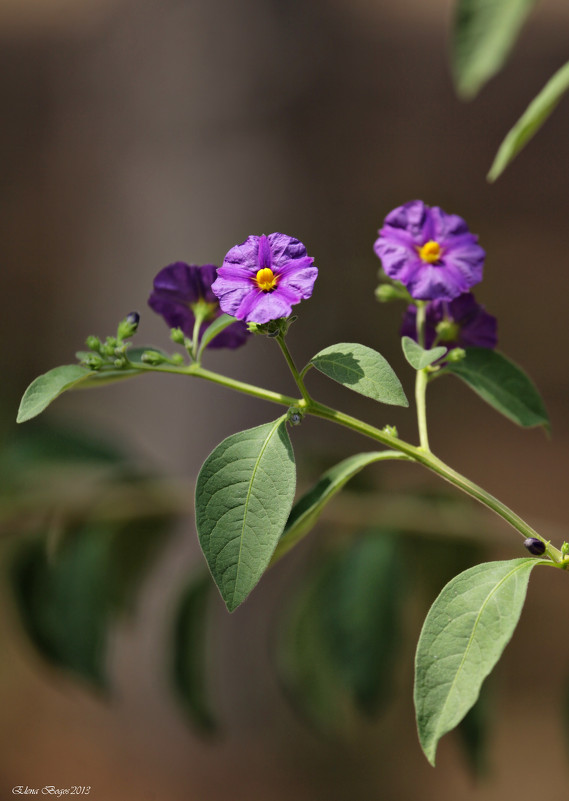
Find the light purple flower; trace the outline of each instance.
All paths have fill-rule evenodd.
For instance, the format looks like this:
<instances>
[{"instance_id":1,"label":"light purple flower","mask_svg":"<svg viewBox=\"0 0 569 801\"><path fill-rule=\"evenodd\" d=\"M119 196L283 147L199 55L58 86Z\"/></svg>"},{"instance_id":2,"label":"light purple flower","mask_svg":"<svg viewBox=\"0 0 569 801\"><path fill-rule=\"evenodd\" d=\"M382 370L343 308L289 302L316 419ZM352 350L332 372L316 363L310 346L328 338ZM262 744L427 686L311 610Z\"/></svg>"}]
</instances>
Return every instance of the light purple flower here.
<instances>
[{"instance_id":1,"label":"light purple flower","mask_svg":"<svg viewBox=\"0 0 569 801\"><path fill-rule=\"evenodd\" d=\"M197 305L206 306L207 317L200 330L200 337L211 322L221 314L218 300L211 288L216 276L217 266L209 264L200 266L187 264L183 262L175 262L162 269L154 279L154 289L148 301L149 307L162 316L170 328L180 328L187 337L192 337L195 320L194 310ZM208 348L235 348L243 345L249 335L244 323L234 322L221 332L209 343Z\"/></svg>"},{"instance_id":2,"label":"light purple flower","mask_svg":"<svg viewBox=\"0 0 569 801\"><path fill-rule=\"evenodd\" d=\"M482 279L485 252L477 243L477 237L470 232L464 220L460 216L448 214L438 207L429 207L419 200L413 200L395 209L387 215L374 246L386 275L404 284L413 298L425 300L451 300L466 292Z\"/></svg>"},{"instance_id":3,"label":"light purple flower","mask_svg":"<svg viewBox=\"0 0 569 801\"><path fill-rule=\"evenodd\" d=\"M426 305L425 348L431 348L435 342L450 348L482 347L492 349L497 346L497 320L485 310L483 306L477 303L472 293L466 293L451 301L434 300ZM416 321L416 307L412 305L407 308L402 324L401 335L417 340Z\"/></svg>"},{"instance_id":4,"label":"light purple flower","mask_svg":"<svg viewBox=\"0 0 569 801\"><path fill-rule=\"evenodd\" d=\"M278 232L265 236L250 236L242 243L234 247L228 252L211 288L219 299L221 310L241 320L261 324L290 315L292 306L310 297L318 272L313 263L314 259L306 255L306 247L297 239Z\"/></svg>"}]
</instances>

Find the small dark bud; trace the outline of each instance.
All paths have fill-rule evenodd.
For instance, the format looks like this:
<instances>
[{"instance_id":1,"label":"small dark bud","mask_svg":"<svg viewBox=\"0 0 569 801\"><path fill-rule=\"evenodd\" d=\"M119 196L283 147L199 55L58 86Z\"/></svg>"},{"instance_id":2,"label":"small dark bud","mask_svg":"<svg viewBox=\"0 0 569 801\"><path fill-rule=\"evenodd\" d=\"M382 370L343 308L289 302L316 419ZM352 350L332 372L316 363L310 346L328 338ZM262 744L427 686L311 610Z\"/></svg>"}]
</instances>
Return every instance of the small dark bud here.
<instances>
[{"instance_id":1,"label":"small dark bud","mask_svg":"<svg viewBox=\"0 0 569 801\"><path fill-rule=\"evenodd\" d=\"M546 546L544 542L537 538L530 537L524 541L524 545L531 554L535 556L539 556L543 555L546 549Z\"/></svg>"},{"instance_id":2,"label":"small dark bud","mask_svg":"<svg viewBox=\"0 0 569 801\"><path fill-rule=\"evenodd\" d=\"M118 324L117 337L120 340L130 338L137 330L140 319L140 315L136 312L132 312L127 315L127 317Z\"/></svg>"}]
</instances>

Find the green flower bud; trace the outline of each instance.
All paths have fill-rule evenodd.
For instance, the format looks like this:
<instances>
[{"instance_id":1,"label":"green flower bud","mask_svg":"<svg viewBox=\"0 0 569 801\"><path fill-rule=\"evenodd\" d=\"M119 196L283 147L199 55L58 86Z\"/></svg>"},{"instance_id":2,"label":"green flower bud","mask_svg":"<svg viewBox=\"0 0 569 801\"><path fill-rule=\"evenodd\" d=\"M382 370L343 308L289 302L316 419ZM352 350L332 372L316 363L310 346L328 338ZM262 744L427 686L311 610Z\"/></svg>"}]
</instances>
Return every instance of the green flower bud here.
<instances>
[{"instance_id":1,"label":"green flower bud","mask_svg":"<svg viewBox=\"0 0 569 801\"><path fill-rule=\"evenodd\" d=\"M86 346L91 350L96 352L100 352L101 346L101 342L99 338L92 335L87 337L86 342Z\"/></svg>"},{"instance_id":2,"label":"green flower bud","mask_svg":"<svg viewBox=\"0 0 569 801\"><path fill-rule=\"evenodd\" d=\"M290 406L287 412L287 421L292 425L298 425L301 423L304 416L304 411L297 406Z\"/></svg>"},{"instance_id":3,"label":"green flower bud","mask_svg":"<svg viewBox=\"0 0 569 801\"><path fill-rule=\"evenodd\" d=\"M406 289L401 285L389 283L382 283L375 290L376 299L382 303L387 302L403 300L410 302L411 298Z\"/></svg>"},{"instance_id":4,"label":"green flower bud","mask_svg":"<svg viewBox=\"0 0 569 801\"><path fill-rule=\"evenodd\" d=\"M460 348L454 348L447 353L445 359L449 362L458 362L462 360L466 357L466 353L464 349Z\"/></svg>"},{"instance_id":5,"label":"green flower bud","mask_svg":"<svg viewBox=\"0 0 569 801\"><path fill-rule=\"evenodd\" d=\"M456 342L460 335L460 326L458 323L448 320L441 320L436 326L436 332L438 337L441 342Z\"/></svg>"},{"instance_id":6,"label":"green flower bud","mask_svg":"<svg viewBox=\"0 0 569 801\"><path fill-rule=\"evenodd\" d=\"M182 354L178 353L174 353L170 358L171 362L172 362L177 365L180 365L184 363L184 358Z\"/></svg>"},{"instance_id":7,"label":"green flower bud","mask_svg":"<svg viewBox=\"0 0 569 801\"><path fill-rule=\"evenodd\" d=\"M398 431L396 427L394 426L389 425L385 425L382 429L383 432L389 435L394 437L398 437Z\"/></svg>"},{"instance_id":8,"label":"green flower bud","mask_svg":"<svg viewBox=\"0 0 569 801\"><path fill-rule=\"evenodd\" d=\"M82 360L83 364L93 370L97 370L101 368L104 364L104 360L100 356L93 354L89 354Z\"/></svg>"},{"instance_id":9,"label":"green flower bud","mask_svg":"<svg viewBox=\"0 0 569 801\"><path fill-rule=\"evenodd\" d=\"M156 351L148 350L143 353L141 357L141 361L145 363L150 364L155 366L163 363L165 360L164 356L160 353Z\"/></svg>"},{"instance_id":10,"label":"green flower bud","mask_svg":"<svg viewBox=\"0 0 569 801\"><path fill-rule=\"evenodd\" d=\"M170 337L173 342L177 344L184 345L186 336L180 327L171 329L170 333Z\"/></svg>"}]
</instances>

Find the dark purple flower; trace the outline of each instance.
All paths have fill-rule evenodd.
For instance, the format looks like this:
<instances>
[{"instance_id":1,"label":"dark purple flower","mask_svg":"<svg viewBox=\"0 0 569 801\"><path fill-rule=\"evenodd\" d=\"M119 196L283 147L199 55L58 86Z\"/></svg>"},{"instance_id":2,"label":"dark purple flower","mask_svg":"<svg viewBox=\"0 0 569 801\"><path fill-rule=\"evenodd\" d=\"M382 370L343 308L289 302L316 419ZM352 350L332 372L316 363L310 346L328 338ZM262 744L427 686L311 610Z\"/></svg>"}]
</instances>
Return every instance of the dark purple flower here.
<instances>
[{"instance_id":1,"label":"dark purple flower","mask_svg":"<svg viewBox=\"0 0 569 801\"><path fill-rule=\"evenodd\" d=\"M472 293L466 293L451 301L434 300L426 305L425 348L431 348L436 342L450 348L459 347L483 347L493 349L497 343L497 319L485 311L483 306L477 303ZM401 335L417 340L416 321L416 307L412 305L407 308L402 324Z\"/></svg>"},{"instance_id":2,"label":"dark purple flower","mask_svg":"<svg viewBox=\"0 0 569 801\"><path fill-rule=\"evenodd\" d=\"M274 233L268 236L250 236L242 243L232 248L226 255L222 266L218 271L218 278L211 287L219 299L222 310L240 320L261 324L290 315L292 305L310 297L319 270L313 266L313 258L307 256L305 246L298 239L279 233Z\"/></svg>"},{"instance_id":3,"label":"dark purple flower","mask_svg":"<svg viewBox=\"0 0 569 801\"><path fill-rule=\"evenodd\" d=\"M402 282L414 299L431 300L451 300L466 292L481 280L485 255L485 251L477 244L477 237L470 233L464 220L456 215L449 215L438 207L429 207L419 200L415 200L393 210L386 218L373 247L388 277Z\"/></svg>"},{"instance_id":4,"label":"dark purple flower","mask_svg":"<svg viewBox=\"0 0 569 801\"><path fill-rule=\"evenodd\" d=\"M180 328L187 337L192 337L195 320L195 310L198 305L208 314L200 330L200 337L210 322L221 314L218 300L210 288L216 277L216 265L189 265L183 262L175 262L162 269L154 279L154 289L148 301L149 307L162 316L170 328ZM227 327L212 340L208 347L215 348L235 348L243 345L248 335L246 327L243 323L235 322Z\"/></svg>"}]
</instances>

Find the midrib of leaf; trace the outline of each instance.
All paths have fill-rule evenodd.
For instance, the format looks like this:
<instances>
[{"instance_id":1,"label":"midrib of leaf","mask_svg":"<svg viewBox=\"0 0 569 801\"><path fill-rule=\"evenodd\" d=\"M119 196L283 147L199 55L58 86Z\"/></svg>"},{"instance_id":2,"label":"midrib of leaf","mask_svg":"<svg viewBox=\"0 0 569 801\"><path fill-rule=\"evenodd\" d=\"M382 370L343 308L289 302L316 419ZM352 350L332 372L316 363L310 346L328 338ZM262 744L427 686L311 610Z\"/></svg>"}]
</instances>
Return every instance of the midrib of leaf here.
<instances>
[{"instance_id":1,"label":"midrib of leaf","mask_svg":"<svg viewBox=\"0 0 569 801\"><path fill-rule=\"evenodd\" d=\"M341 364L342 369L355 374L358 380L366 379L377 386L381 386L381 383L372 378L364 373L364 375L360 375L356 369L344 364ZM331 358L325 358L321 361L325 363L327 362L336 368L338 362Z\"/></svg>"},{"instance_id":2,"label":"midrib of leaf","mask_svg":"<svg viewBox=\"0 0 569 801\"><path fill-rule=\"evenodd\" d=\"M439 716L439 722L443 717L446 707L451 696L473 641L475 633L481 617L487 604L503 583L513 575L517 571L527 566L527 561L512 569L508 574L506 574L503 578L490 592L482 605L477 616L462 659L448 693L446 699Z\"/></svg>"},{"instance_id":3,"label":"midrib of leaf","mask_svg":"<svg viewBox=\"0 0 569 801\"><path fill-rule=\"evenodd\" d=\"M268 435L255 463L252 475L249 484L246 497L242 528L240 538L240 544L237 562L237 571L234 584L234 589L232 595L232 601L234 601L237 589L241 560L242 545L243 543L245 526L247 517L248 507L257 470L263 455L274 432L281 423L284 418L282 417L276 421Z\"/></svg>"}]
</instances>

